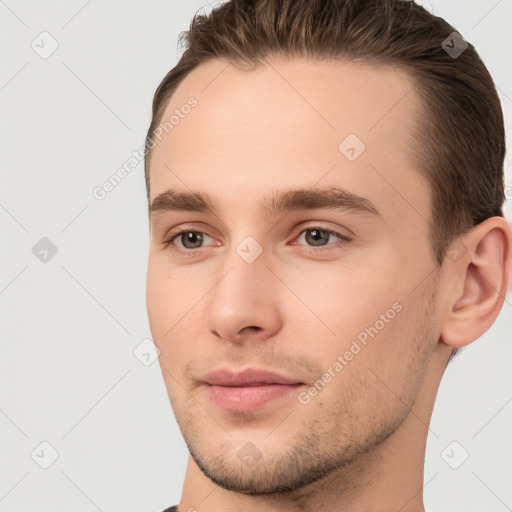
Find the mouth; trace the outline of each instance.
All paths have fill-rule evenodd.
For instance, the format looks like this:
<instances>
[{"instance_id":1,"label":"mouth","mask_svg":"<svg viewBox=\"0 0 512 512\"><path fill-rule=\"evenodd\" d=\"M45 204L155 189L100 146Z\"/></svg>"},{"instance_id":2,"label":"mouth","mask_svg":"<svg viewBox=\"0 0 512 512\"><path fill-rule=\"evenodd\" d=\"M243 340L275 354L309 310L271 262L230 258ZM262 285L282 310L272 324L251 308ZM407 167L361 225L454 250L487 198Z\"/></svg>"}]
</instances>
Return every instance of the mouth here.
<instances>
[{"instance_id":1,"label":"mouth","mask_svg":"<svg viewBox=\"0 0 512 512\"><path fill-rule=\"evenodd\" d=\"M257 410L272 402L285 398L304 384L298 381L270 371L253 369L250 368L240 372L235 372L225 369L217 370L208 374L204 380L210 400L221 408L232 411L247 412Z\"/></svg>"}]
</instances>

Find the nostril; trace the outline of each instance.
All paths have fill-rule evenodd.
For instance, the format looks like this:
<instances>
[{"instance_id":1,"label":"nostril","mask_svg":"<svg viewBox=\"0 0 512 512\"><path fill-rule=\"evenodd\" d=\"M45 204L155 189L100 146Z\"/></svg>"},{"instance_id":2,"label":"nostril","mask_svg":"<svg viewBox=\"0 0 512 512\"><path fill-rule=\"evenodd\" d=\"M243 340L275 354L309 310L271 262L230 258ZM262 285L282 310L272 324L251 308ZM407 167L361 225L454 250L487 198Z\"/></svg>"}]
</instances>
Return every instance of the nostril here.
<instances>
[{"instance_id":1,"label":"nostril","mask_svg":"<svg viewBox=\"0 0 512 512\"><path fill-rule=\"evenodd\" d=\"M248 329L258 331L262 330L262 328L258 326L248 326L241 330L244 331L246 329Z\"/></svg>"}]
</instances>

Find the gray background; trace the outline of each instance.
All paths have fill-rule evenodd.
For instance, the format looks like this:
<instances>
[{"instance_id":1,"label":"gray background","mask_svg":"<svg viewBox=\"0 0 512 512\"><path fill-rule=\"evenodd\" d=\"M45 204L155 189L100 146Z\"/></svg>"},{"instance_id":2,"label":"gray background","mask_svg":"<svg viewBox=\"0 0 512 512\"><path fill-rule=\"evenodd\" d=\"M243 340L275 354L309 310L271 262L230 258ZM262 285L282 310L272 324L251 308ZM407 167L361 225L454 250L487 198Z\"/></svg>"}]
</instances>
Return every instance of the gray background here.
<instances>
[{"instance_id":1,"label":"gray background","mask_svg":"<svg viewBox=\"0 0 512 512\"><path fill-rule=\"evenodd\" d=\"M93 198L92 190L107 180L141 145L150 120L150 105L155 87L178 59L177 38L197 10L211 8L203 1L87 1L47 2L0 0L2 61L0 81L2 160L0 198L0 220L3 251L0 266L1 346L0 377L0 511L36 511L158 511L179 501L188 452L173 416L157 362L146 367L132 352L143 340L151 336L146 314L145 293L148 235L143 165L139 164L103 201ZM434 512L503 512L512 508L512 383L510 378L512 301L510 292L499 319L486 335L466 349L447 371L440 389L428 439L425 478L425 503ZM498 85L509 135L512 131L512 73L510 69L512 1L444 1L422 2L454 25L478 50ZM33 252L33 246L47 250L46 236L58 250L43 263ZM507 161L507 219L511 219L512 173L510 156ZM60 46L45 60L30 45L39 45L39 52L51 50L52 39ZM53 448L59 456L46 470L40 466L52 462Z\"/></svg>"}]
</instances>

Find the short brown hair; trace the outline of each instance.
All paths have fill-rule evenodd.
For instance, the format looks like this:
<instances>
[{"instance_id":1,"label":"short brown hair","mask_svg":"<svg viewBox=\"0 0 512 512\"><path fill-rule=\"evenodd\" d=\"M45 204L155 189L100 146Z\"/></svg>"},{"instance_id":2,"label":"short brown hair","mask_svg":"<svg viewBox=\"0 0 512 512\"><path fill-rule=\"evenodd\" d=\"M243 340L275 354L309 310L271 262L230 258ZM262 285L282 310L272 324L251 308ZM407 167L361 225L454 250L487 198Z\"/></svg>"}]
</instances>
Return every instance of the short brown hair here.
<instances>
[{"instance_id":1,"label":"short brown hair","mask_svg":"<svg viewBox=\"0 0 512 512\"><path fill-rule=\"evenodd\" d=\"M173 93L185 77L200 64L212 59L227 60L234 64L255 66L264 64L267 57L277 55L292 58L306 57L351 60L395 66L406 71L418 89L423 115L417 119L413 136L419 171L429 181L432 197L431 216L427 224L432 253L438 264L442 264L448 246L458 236L491 216L503 216L505 135L501 105L492 78L473 46L455 35L461 49L467 45L464 51L455 57L446 50L445 41L452 47L456 44L449 38L456 30L442 18L433 15L412 0L231 0L216 7L207 15L195 15L188 31L180 34L180 43L184 44L185 50L177 65L169 71L155 92L152 111L152 120L146 139L147 146ZM145 172L148 201L150 196L149 181L150 150L145 157Z\"/></svg>"}]
</instances>

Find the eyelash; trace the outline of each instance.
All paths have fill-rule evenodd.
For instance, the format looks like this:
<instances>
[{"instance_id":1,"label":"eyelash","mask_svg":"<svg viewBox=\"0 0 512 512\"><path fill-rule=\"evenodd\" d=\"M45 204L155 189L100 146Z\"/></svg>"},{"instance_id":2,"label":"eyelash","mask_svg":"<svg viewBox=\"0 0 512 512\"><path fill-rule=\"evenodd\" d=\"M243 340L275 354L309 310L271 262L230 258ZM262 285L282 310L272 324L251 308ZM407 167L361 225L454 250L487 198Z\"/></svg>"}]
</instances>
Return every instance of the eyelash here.
<instances>
[{"instance_id":1,"label":"eyelash","mask_svg":"<svg viewBox=\"0 0 512 512\"><path fill-rule=\"evenodd\" d=\"M183 254L188 254L186 255L205 247L200 247L193 249L186 248L177 246L173 244L174 240L186 233L194 233L209 236L207 233L201 231L190 229L184 229L180 228L178 233L175 231L171 232L163 242L163 245L173 251ZM343 246L352 240L350 238L336 231L322 228L321 226L310 226L303 229L296 238L298 238L304 233L308 231L313 231L317 230L340 239L339 242ZM330 246L332 247L335 244L327 244L323 246L313 246L294 243L293 245L301 245L308 251L317 252L324 250Z\"/></svg>"}]
</instances>

